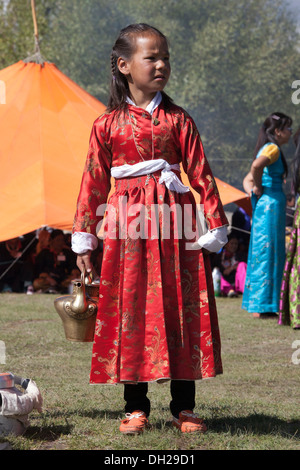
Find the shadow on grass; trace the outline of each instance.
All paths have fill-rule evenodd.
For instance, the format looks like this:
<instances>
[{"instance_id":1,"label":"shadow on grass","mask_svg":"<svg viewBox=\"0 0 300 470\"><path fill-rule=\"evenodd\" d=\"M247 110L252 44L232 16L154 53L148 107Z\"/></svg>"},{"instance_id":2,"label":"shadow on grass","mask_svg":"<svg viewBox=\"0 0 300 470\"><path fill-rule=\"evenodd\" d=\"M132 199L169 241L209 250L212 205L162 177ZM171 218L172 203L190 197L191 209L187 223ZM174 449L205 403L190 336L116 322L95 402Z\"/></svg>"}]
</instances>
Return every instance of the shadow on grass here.
<instances>
[{"instance_id":1,"label":"shadow on grass","mask_svg":"<svg viewBox=\"0 0 300 470\"><path fill-rule=\"evenodd\" d=\"M242 417L226 416L219 418L213 418L204 420L208 427L208 431L214 433L230 433L232 436L249 434L258 435L279 435L284 438L300 440L300 420L286 420L273 416L262 414L250 414ZM71 433L73 428L72 421L72 417L79 417L100 420L115 420L125 415L123 410L104 410L92 408L88 410L84 409L69 410L64 412L57 410L45 413L45 423L40 426L30 426L25 434L26 438L44 441L54 441L63 435L67 435ZM151 428L158 430L169 429L173 426L171 420L157 419L154 418L149 420ZM53 423L47 424L46 421L58 419L56 418L63 418L67 424L61 425Z\"/></svg>"},{"instance_id":2,"label":"shadow on grass","mask_svg":"<svg viewBox=\"0 0 300 470\"><path fill-rule=\"evenodd\" d=\"M77 416L85 418L104 420L102 419L118 419L124 411L122 410L116 411L95 409L85 410L80 410L76 410L60 411L61 410L45 411L42 416L44 422L37 426L31 424L24 434L26 438L37 441L46 441L50 442L55 441L65 435L69 435L74 427L71 421L73 416ZM63 425L57 424L53 421L60 418L64 419L66 424ZM34 423L34 418L30 420ZM41 417L37 418L41 420Z\"/></svg>"},{"instance_id":3,"label":"shadow on grass","mask_svg":"<svg viewBox=\"0 0 300 470\"><path fill-rule=\"evenodd\" d=\"M37 441L43 441L54 442L63 435L67 435L71 433L73 426L68 423L65 425L61 425L37 426L30 426L24 434L26 438Z\"/></svg>"},{"instance_id":4,"label":"shadow on grass","mask_svg":"<svg viewBox=\"0 0 300 470\"><path fill-rule=\"evenodd\" d=\"M279 435L282 437L289 439L293 438L294 439L300 440L300 420L294 420L286 421L277 417L260 414L252 414L244 417L234 417L230 416L221 418L205 419L206 424L209 432L216 433L230 433L232 436L245 434L262 435ZM166 429L172 427L172 421L165 421L161 419L155 422L151 422L151 427L157 429Z\"/></svg>"},{"instance_id":5,"label":"shadow on grass","mask_svg":"<svg viewBox=\"0 0 300 470\"><path fill-rule=\"evenodd\" d=\"M284 420L274 416L270 416L263 414L253 414L243 417L229 417L231 416L215 419L206 420L206 422L210 431L218 433L228 432L232 435L250 433L256 435L273 435L278 434L285 438L292 438L300 440L300 420Z\"/></svg>"},{"instance_id":6,"label":"shadow on grass","mask_svg":"<svg viewBox=\"0 0 300 470\"><path fill-rule=\"evenodd\" d=\"M124 415L124 409L118 410L103 410L96 408L92 408L90 409L70 409L66 411L57 410L49 411L45 411L45 417L50 418L56 418L63 417L67 418L73 416L77 416L89 418L94 419L117 419Z\"/></svg>"}]
</instances>

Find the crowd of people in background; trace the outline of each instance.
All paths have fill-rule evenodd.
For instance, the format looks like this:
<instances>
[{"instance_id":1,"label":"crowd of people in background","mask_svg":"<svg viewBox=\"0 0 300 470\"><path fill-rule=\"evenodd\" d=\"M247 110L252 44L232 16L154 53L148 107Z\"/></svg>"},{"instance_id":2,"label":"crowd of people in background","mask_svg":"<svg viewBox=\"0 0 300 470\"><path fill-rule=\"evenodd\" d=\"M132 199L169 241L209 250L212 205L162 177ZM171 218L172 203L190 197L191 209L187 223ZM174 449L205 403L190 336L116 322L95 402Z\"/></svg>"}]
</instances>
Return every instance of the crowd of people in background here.
<instances>
[{"instance_id":1,"label":"crowd of people in background","mask_svg":"<svg viewBox=\"0 0 300 470\"><path fill-rule=\"evenodd\" d=\"M76 264L76 256L71 248L70 233L65 233L61 230L57 229L52 229L47 227L21 237L17 237L0 243L0 292L11 292L32 294L35 293L64 293L69 292L73 280L80 278L80 272ZM99 249L94 253L96 266L101 263L101 244L99 244Z\"/></svg>"}]
</instances>

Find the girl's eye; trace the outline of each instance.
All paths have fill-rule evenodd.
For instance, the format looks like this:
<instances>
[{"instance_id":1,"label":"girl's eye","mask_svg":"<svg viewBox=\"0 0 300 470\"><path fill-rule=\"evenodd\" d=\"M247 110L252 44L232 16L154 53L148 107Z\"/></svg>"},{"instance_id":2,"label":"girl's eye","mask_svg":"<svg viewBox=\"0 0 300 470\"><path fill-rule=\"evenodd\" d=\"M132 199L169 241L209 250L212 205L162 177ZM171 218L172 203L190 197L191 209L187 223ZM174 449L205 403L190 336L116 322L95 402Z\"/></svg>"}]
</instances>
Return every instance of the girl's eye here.
<instances>
[{"instance_id":1,"label":"girl's eye","mask_svg":"<svg viewBox=\"0 0 300 470\"><path fill-rule=\"evenodd\" d=\"M161 58L157 58L153 56L148 56L150 57L146 57L146 60L153 62L160 60L165 61L163 62L168 62L169 60L169 56L164 57L160 59Z\"/></svg>"}]
</instances>

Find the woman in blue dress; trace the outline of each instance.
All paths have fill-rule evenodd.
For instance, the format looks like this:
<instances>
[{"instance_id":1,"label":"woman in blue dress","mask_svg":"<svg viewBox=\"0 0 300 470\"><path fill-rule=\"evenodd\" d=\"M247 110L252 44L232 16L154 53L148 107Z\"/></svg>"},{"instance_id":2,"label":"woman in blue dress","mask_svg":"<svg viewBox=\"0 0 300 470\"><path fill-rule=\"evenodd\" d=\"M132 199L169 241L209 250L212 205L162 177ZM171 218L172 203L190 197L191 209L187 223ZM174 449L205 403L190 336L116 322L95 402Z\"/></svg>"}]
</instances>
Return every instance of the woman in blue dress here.
<instances>
[{"instance_id":1,"label":"woman in blue dress","mask_svg":"<svg viewBox=\"0 0 300 470\"><path fill-rule=\"evenodd\" d=\"M286 198L282 188L283 179L287 174L287 164L280 146L288 143L292 132L292 119L282 113L276 112L269 116L265 121L260 131L255 149L253 162L249 173L244 180L244 189L251 197L253 213L251 233L249 247L245 288L243 296L242 308L253 314L257 318L276 316L279 306L280 291L285 259L285 216Z\"/></svg>"}]
</instances>

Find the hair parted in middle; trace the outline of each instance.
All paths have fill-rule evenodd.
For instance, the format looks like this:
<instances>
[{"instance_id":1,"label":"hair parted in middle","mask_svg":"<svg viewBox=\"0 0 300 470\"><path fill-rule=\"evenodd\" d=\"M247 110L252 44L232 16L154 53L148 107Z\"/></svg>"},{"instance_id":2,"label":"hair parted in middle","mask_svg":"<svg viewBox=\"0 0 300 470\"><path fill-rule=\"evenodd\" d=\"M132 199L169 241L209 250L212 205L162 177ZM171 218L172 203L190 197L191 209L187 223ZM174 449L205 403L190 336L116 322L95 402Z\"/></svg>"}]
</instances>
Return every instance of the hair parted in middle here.
<instances>
[{"instance_id":1,"label":"hair parted in middle","mask_svg":"<svg viewBox=\"0 0 300 470\"><path fill-rule=\"evenodd\" d=\"M142 36L148 34L154 34L159 36L168 43L167 37L156 28L145 23L139 23L135 24L132 24L122 29L112 49L110 58L111 64L111 72L110 93L108 103L108 111L111 111L115 109L124 110L126 105L126 99L129 95L129 86L126 77L119 70L117 63L119 57L128 60L130 59L135 51L136 39L137 36ZM162 92L163 99L166 105L171 103L172 101L165 92Z\"/></svg>"}]
</instances>

